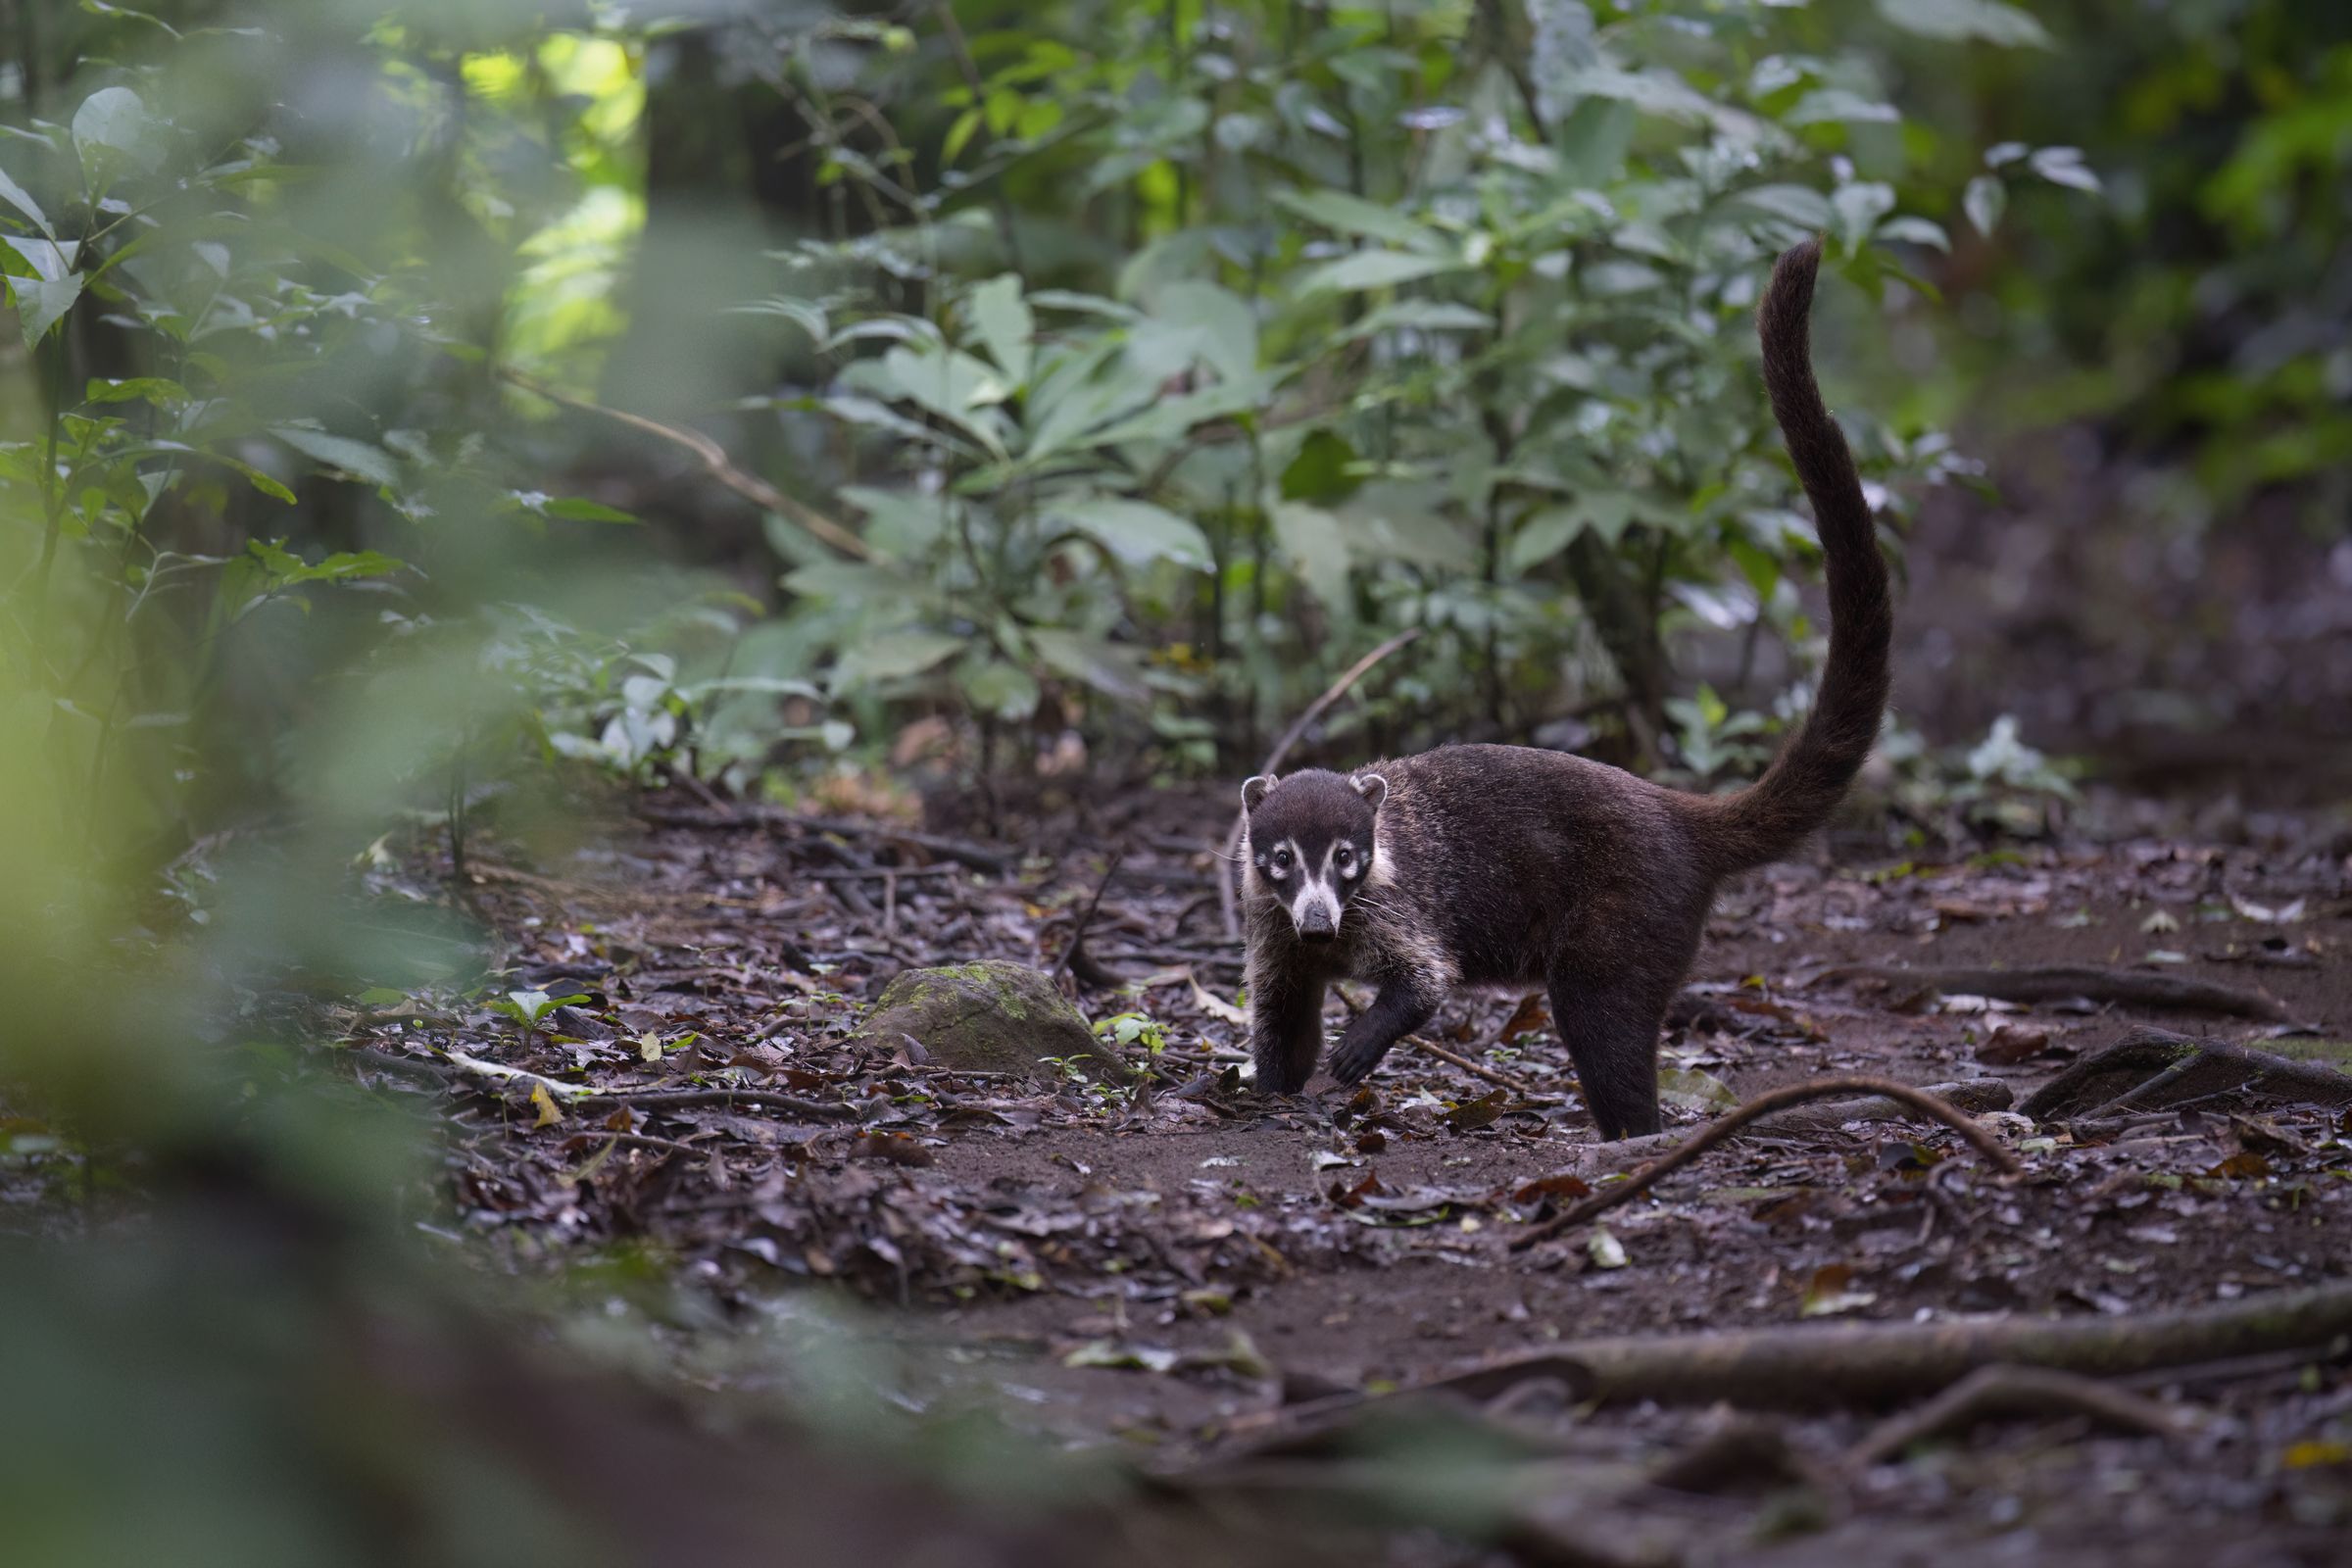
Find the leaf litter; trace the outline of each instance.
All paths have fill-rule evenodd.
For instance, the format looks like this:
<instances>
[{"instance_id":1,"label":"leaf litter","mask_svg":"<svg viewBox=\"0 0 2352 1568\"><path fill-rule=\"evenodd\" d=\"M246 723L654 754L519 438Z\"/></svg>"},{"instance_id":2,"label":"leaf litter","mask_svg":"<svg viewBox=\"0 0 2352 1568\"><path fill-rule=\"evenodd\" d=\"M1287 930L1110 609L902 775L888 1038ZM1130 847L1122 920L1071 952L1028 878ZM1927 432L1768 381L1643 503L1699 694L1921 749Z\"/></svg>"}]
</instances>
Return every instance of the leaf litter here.
<instances>
[{"instance_id":1,"label":"leaf litter","mask_svg":"<svg viewBox=\"0 0 2352 1568\"><path fill-rule=\"evenodd\" d=\"M1582 1232L1514 1257L1510 1237L1621 1176L1629 1164L1595 1142L1542 999L1458 997L1426 1032L1461 1057L1536 1089L1517 1095L1406 1043L1364 1088L1268 1106L1249 1089L1239 953L1222 942L1213 890L1215 807L1166 803L1098 851L958 844L877 824L732 823L687 806L549 869L482 874L470 893L505 944L488 1002L428 992L342 1019L356 1071L393 1093L432 1096L448 1121L445 1203L496 1267L536 1274L650 1245L679 1284L740 1318L817 1281L885 1311L906 1398L980 1396L971 1354L1010 1358L1046 1403L1016 1416L1070 1442L1118 1442L1172 1472L1245 1445L1302 1389L1354 1398L1564 1337L1859 1318L1895 1322L1998 1314L2119 1318L2352 1274L2346 1115L2311 1103L2195 1104L2080 1124L1985 1115L2027 1170L2000 1180L1931 1123L1756 1126ZM1878 877L1791 864L1727 889L1663 1043L1668 1128L1685 1131L1762 1089L1840 1070L1927 1083L1993 1074L2024 1092L2145 1023L2259 1046L2309 1046L2307 1059L2352 1067L2352 905L2342 862L2150 841L2039 847L1990 862ZM2188 1520L2264 1520L2287 1532L2352 1523L2352 1475L2328 1458L2352 1434L2344 1361L2326 1356L2176 1389L2209 1420L2195 1439L2002 1428L1935 1472L1884 1464L1810 1529L1823 1550L1859 1518L1881 1529L1948 1532L1958 1496L2093 1545L2130 1525L2157 1541ZM1050 971L1098 889L1083 966L1126 983L1075 994L1091 1019L1128 1014L1127 1076L1072 1069L1053 1083L938 1068L919 1042L860 1039L861 1008L903 967L997 957ZM2166 968L2228 985L2231 952L2294 952L2313 961L2264 969L2264 987L2295 1024L2180 1015L2131 1004L2003 1003L1824 982L1839 967L2140 966L2154 913L2222 942ZM1584 1443L1624 1455L1681 1450L1703 1436L1689 1416L1647 1407L1587 1415ZM1789 1425L1787 1439L1819 1457L1858 1439L1867 1411ZM2084 1509L2085 1476L2132 1475L2131 1494Z\"/></svg>"}]
</instances>

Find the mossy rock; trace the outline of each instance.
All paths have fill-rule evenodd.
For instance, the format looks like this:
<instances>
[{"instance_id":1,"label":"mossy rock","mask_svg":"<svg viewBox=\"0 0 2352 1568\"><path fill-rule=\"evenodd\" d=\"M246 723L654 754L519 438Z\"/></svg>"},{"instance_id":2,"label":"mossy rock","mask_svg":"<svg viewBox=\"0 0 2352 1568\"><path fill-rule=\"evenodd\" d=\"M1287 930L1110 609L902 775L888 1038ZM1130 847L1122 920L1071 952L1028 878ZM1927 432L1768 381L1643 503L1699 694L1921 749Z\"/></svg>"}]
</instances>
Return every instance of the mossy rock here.
<instances>
[{"instance_id":1,"label":"mossy rock","mask_svg":"<svg viewBox=\"0 0 2352 1568\"><path fill-rule=\"evenodd\" d=\"M1039 971L1008 962L991 960L904 971L889 982L865 1022L863 1034L877 1044L897 1045L903 1035L920 1043L934 1064L956 1069L1022 1074L1049 1081L1061 1073L1049 1058L1080 1058L1078 1065L1091 1076L1114 1081L1125 1073L1117 1052L1098 1039L1082 1014Z\"/></svg>"}]
</instances>

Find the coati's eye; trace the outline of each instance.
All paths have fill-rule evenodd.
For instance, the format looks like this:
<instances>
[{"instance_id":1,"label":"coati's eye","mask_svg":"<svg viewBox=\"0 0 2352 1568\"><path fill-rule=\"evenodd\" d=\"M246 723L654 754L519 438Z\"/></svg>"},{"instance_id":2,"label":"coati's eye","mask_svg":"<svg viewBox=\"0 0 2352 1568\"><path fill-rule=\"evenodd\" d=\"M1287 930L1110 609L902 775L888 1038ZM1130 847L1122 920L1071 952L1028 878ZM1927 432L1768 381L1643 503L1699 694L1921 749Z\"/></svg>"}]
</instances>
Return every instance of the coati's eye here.
<instances>
[{"instance_id":1,"label":"coati's eye","mask_svg":"<svg viewBox=\"0 0 2352 1568\"><path fill-rule=\"evenodd\" d=\"M1346 875L1352 875L1354 870L1355 856L1350 846L1341 845L1336 852L1336 863L1339 870Z\"/></svg>"},{"instance_id":2,"label":"coati's eye","mask_svg":"<svg viewBox=\"0 0 2352 1568\"><path fill-rule=\"evenodd\" d=\"M1286 872L1292 864L1293 858L1289 849L1278 849L1273 853L1272 863L1274 874L1278 876Z\"/></svg>"}]
</instances>

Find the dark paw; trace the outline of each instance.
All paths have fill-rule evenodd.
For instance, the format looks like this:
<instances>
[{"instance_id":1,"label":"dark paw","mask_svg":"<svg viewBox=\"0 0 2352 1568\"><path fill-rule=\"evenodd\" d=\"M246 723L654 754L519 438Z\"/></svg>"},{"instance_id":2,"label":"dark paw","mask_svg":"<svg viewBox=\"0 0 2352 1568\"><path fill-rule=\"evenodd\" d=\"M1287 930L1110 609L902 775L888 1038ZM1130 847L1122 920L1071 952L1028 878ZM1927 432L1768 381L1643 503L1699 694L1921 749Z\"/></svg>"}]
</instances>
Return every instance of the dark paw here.
<instances>
[{"instance_id":1,"label":"dark paw","mask_svg":"<svg viewBox=\"0 0 2352 1568\"><path fill-rule=\"evenodd\" d=\"M1329 1069L1335 1080L1343 1086L1353 1086L1369 1075L1385 1054L1385 1050L1364 1044L1344 1042L1331 1058Z\"/></svg>"}]
</instances>

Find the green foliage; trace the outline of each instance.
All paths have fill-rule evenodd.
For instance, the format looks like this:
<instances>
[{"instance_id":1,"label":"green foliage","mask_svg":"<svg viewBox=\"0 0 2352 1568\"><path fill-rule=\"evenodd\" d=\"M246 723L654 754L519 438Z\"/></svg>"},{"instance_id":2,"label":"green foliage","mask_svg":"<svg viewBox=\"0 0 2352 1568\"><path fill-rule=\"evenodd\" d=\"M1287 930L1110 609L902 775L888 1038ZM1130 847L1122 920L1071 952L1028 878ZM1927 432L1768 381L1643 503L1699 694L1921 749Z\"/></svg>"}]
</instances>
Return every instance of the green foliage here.
<instances>
[{"instance_id":1,"label":"green foliage","mask_svg":"<svg viewBox=\"0 0 2352 1568\"><path fill-rule=\"evenodd\" d=\"M1656 728L1683 590L1718 590L1783 637L1797 629L1788 579L1813 553L1752 372L1747 308L1775 250L1822 229L1840 268L1875 296L1911 287L1917 247L1947 251L1952 191L1927 212L1906 201L1907 128L1863 52L1792 48L1791 20L1735 7L1668 19L1651 8L1559 5L1538 11L1306 12L1271 4L1200 17L1079 5L1058 35L1104 40L1091 53L1014 26L867 62L894 124L894 159L851 158L836 140L826 175L863 190L866 216L782 252L784 289L747 311L792 324L782 337L816 357L809 389L763 400L790 418L839 425L880 476L845 491L881 560L808 564L784 579L825 621L834 694L945 694L997 720L1148 704L1224 714L1228 741L1302 704L1342 663L1401 623L1432 629L1392 700L1396 723L1521 732L1556 704L1561 681L1628 688L1637 730ZM1923 487L1966 470L1940 435L1853 421L1888 519L1899 522ZM1926 35L2040 42L2030 19L2003 5L1886 4L1888 21ZM2008 177L2096 183L2070 148L2045 148L1977 187L1966 207L1984 222ZM792 77L835 138L857 133L811 83Z\"/></svg>"}]
</instances>

